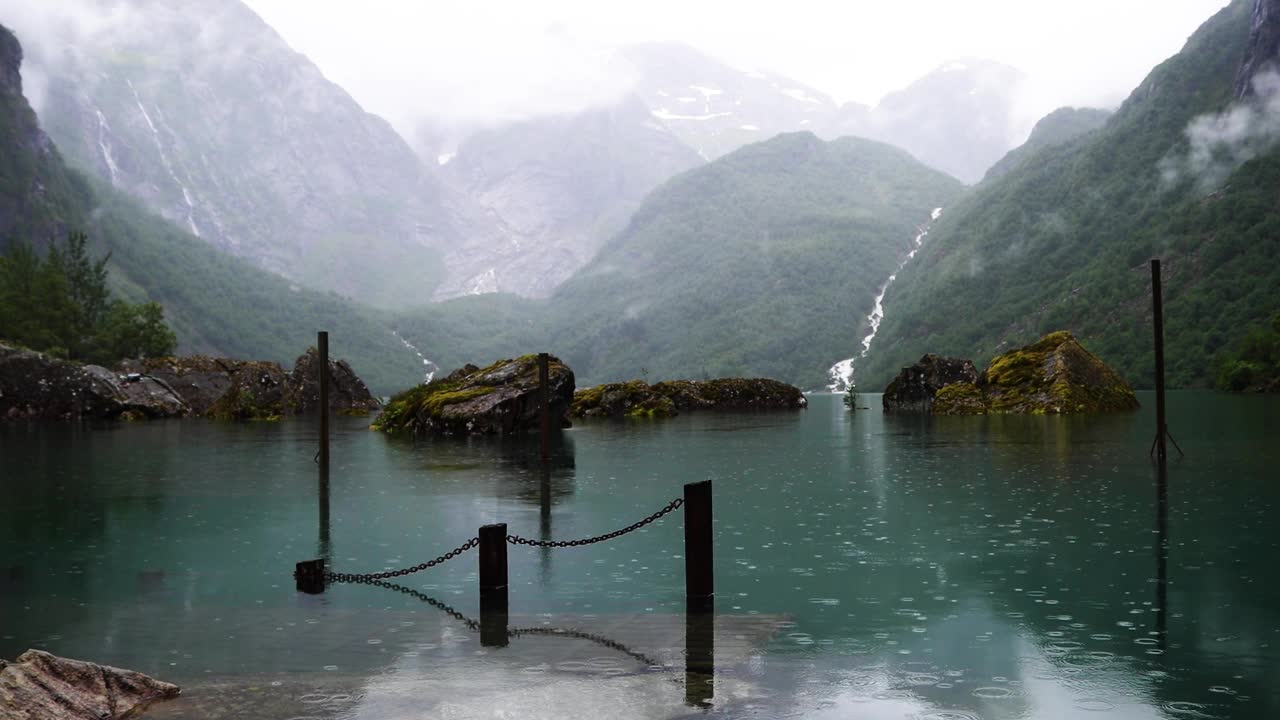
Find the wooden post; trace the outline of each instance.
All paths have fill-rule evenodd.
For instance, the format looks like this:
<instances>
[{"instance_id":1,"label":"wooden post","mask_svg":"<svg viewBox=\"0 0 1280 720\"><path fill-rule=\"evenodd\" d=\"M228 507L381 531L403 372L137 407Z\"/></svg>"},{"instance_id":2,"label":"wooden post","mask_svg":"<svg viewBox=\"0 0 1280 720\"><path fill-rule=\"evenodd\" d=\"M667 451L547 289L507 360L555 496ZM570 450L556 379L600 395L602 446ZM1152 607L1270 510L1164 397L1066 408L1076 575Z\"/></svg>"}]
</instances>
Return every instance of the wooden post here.
<instances>
[{"instance_id":1,"label":"wooden post","mask_svg":"<svg viewBox=\"0 0 1280 720\"><path fill-rule=\"evenodd\" d=\"M320 463L323 474L327 475L329 466L329 357L328 334L325 330L318 333L319 379L320 441Z\"/></svg>"},{"instance_id":2,"label":"wooden post","mask_svg":"<svg viewBox=\"0 0 1280 720\"><path fill-rule=\"evenodd\" d=\"M1168 561L1169 549L1168 516L1169 505L1167 471L1167 459L1162 456L1157 459L1158 470L1157 485L1157 535L1156 539L1157 571L1156 594L1156 630L1161 649L1167 649L1168 593Z\"/></svg>"},{"instance_id":3,"label":"wooden post","mask_svg":"<svg viewBox=\"0 0 1280 720\"><path fill-rule=\"evenodd\" d=\"M487 647L501 647L507 644L508 595L507 524L492 524L483 526L479 530L479 569L481 625L481 644Z\"/></svg>"},{"instance_id":4,"label":"wooden post","mask_svg":"<svg viewBox=\"0 0 1280 720\"><path fill-rule=\"evenodd\" d=\"M549 353L541 353L538 355L539 383L540 433L541 437L540 449L541 459L545 464L550 458L550 438L551 428L549 404Z\"/></svg>"},{"instance_id":5,"label":"wooden post","mask_svg":"<svg viewBox=\"0 0 1280 720\"><path fill-rule=\"evenodd\" d=\"M714 618L714 612L698 612L692 610L686 613L686 645L685 703L690 706L704 709L711 707L714 694Z\"/></svg>"},{"instance_id":6,"label":"wooden post","mask_svg":"<svg viewBox=\"0 0 1280 720\"><path fill-rule=\"evenodd\" d=\"M713 528L712 523L712 489L711 480L687 484L684 488L686 583L686 593L689 612L706 612L714 608Z\"/></svg>"},{"instance_id":7,"label":"wooden post","mask_svg":"<svg viewBox=\"0 0 1280 720\"><path fill-rule=\"evenodd\" d=\"M1160 259L1151 259L1154 337L1155 343L1155 370L1157 426L1156 449L1158 459L1165 459L1167 455L1166 439L1167 435L1165 396L1165 381L1162 294Z\"/></svg>"},{"instance_id":8,"label":"wooden post","mask_svg":"<svg viewBox=\"0 0 1280 720\"><path fill-rule=\"evenodd\" d=\"M330 548L330 448L329 425L329 366L328 335L327 331L318 331L317 345L319 364L318 372L320 417L319 424L319 486L318 490L319 508L319 543L322 556L328 556Z\"/></svg>"},{"instance_id":9,"label":"wooden post","mask_svg":"<svg viewBox=\"0 0 1280 720\"><path fill-rule=\"evenodd\" d=\"M295 579L297 591L309 594L322 594L324 589L325 559L324 558L296 563L295 570Z\"/></svg>"}]
</instances>

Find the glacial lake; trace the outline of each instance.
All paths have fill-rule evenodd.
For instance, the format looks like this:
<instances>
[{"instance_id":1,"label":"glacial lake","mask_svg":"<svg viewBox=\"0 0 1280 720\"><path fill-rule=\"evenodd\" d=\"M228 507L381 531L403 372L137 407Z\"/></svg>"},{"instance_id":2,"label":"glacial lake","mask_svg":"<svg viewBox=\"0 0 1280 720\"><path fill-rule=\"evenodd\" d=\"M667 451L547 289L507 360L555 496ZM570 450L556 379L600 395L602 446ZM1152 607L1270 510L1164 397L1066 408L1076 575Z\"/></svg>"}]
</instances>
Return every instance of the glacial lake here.
<instances>
[{"instance_id":1,"label":"glacial lake","mask_svg":"<svg viewBox=\"0 0 1280 720\"><path fill-rule=\"evenodd\" d=\"M690 415L663 422L589 422L565 431L545 472L535 443L485 439L412 442L368 431L366 418L335 418L328 538L321 540L314 420L234 425L200 421L122 423L94 428L55 424L0 426L0 657L12 659L28 648L134 669L183 685L183 699L153 708L146 718L309 718L630 717L1003 719L1008 718L1275 718L1280 710L1280 398L1177 391L1169 396L1170 427L1186 458L1170 448L1165 594L1161 592L1152 394L1140 393L1143 411L1123 416L937 418L882 415L877 394L861 397L873 409L849 414L835 395L814 395L806 412ZM695 691L686 670L682 512L678 511L635 533L587 547L546 550L510 545L510 627L542 629L512 635L506 647L485 647L467 620L479 618L476 551L398 581L402 589L340 583L315 596L294 590L293 563L327 553L337 571L360 572L415 565L472 538L483 523L506 522L510 532L532 538L575 539L623 528L680 496L684 482L713 480L717 590L712 682Z\"/></svg>"}]
</instances>

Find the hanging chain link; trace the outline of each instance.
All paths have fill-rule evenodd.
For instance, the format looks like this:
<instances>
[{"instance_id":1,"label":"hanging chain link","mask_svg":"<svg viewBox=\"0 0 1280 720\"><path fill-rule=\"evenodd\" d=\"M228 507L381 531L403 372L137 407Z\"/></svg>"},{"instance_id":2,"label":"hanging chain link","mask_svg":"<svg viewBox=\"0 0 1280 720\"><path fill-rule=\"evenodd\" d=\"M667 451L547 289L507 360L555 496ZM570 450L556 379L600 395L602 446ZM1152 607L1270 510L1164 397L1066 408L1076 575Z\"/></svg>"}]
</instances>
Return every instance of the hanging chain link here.
<instances>
[{"instance_id":1,"label":"hanging chain link","mask_svg":"<svg viewBox=\"0 0 1280 720\"><path fill-rule=\"evenodd\" d=\"M416 590L400 585L372 579L354 579L339 582L348 582L369 585L391 590L405 594L428 604L461 622L472 631L478 632L480 628L480 623L464 615L450 606L436 599Z\"/></svg>"},{"instance_id":2,"label":"hanging chain link","mask_svg":"<svg viewBox=\"0 0 1280 720\"><path fill-rule=\"evenodd\" d=\"M506 539L510 544L552 548L576 547L593 544L619 537L639 529L657 520L679 508L684 504L683 498L677 498L655 513L625 528L602 535L583 539L564 541L547 541L535 540L515 535L508 535Z\"/></svg>"},{"instance_id":3,"label":"hanging chain link","mask_svg":"<svg viewBox=\"0 0 1280 720\"><path fill-rule=\"evenodd\" d=\"M462 545L434 559L409 568L390 571L357 574L347 573L325 572L325 579L330 581L337 582L372 583L373 581L399 577L415 573L441 564L458 556L479 544L479 537L473 537Z\"/></svg>"}]
</instances>

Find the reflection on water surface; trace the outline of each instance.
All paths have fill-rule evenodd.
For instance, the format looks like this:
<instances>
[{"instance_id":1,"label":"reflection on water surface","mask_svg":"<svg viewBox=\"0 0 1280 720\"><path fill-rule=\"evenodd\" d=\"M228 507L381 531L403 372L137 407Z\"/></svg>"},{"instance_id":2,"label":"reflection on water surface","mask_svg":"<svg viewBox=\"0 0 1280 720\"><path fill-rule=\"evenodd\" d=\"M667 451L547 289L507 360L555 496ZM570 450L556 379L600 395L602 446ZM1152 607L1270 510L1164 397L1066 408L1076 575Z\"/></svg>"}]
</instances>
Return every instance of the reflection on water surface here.
<instances>
[{"instance_id":1,"label":"reflection on water surface","mask_svg":"<svg viewBox=\"0 0 1280 720\"><path fill-rule=\"evenodd\" d=\"M370 433L358 419L336 418L327 543L320 542L314 429L303 421L235 426L195 421L120 425L94 430L57 425L0 427L0 656L11 658L28 647L139 669L185 685L185 699L153 711L152 717L313 717L358 718L512 716L728 717L1011 718L1270 718L1280 714L1280 592L1272 569L1280 535L1275 519L1280 405L1275 398L1173 393L1169 421L1188 457L1170 464L1165 595L1162 599L1155 473L1149 458L1152 413L1099 418L920 418L845 411L838 396L814 396L809 410L789 415L693 415L661 423L588 423L565 432L549 470L540 466L536 443L489 440L412 442ZM587 547L550 550L511 546L511 627L574 630L516 636L503 648L486 648L465 621L416 596L430 597L465 618L478 617L475 554L399 580L414 593L342 584L317 597L295 593L290 575L294 562L326 552L336 570L365 571L417 564L473 536L482 523L506 522L512 533L543 540L591 536L626 526L678 496L685 481L715 481L718 612L714 628L714 692L707 710L687 692L681 519L679 512L622 538Z\"/></svg>"}]
</instances>

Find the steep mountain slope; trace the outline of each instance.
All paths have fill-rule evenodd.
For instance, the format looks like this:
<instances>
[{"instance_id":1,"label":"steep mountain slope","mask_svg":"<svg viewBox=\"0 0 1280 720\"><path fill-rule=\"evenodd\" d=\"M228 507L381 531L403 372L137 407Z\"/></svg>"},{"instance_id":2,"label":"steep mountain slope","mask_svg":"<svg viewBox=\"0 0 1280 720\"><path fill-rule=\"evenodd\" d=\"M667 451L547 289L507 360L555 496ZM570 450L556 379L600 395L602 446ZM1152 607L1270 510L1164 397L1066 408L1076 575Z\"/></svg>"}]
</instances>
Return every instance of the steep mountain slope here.
<instances>
[{"instance_id":1,"label":"steep mountain slope","mask_svg":"<svg viewBox=\"0 0 1280 720\"><path fill-rule=\"evenodd\" d=\"M1214 356L1248 325L1269 319L1280 305L1280 208L1274 198L1280 183L1280 162L1271 121L1277 110L1274 76L1260 75L1262 96L1236 99L1237 80L1244 59L1260 53L1248 46L1255 7L1275 7L1277 0L1237 0L1205 23L1178 54L1155 68L1102 129L1044 151L980 187L941 219L919 258L903 273L886 298L887 315L871 357L860 368L863 387L882 385L896 369L928 351L970 357L980 364L997 352L1051 330L1068 329L1138 386L1151 385L1151 345L1148 258L1163 257L1169 381L1181 386L1207 384Z\"/></svg>"},{"instance_id":2,"label":"steep mountain slope","mask_svg":"<svg viewBox=\"0 0 1280 720\"><path fill-rule=\"evenodd\" d=\"M440 168L445 178L482 208L502 231L495 237L478 236L449 248L446 258L450 278L436 291L439 297L498 291L542 298L593 257L603 242L623 227L627 219L646 194L663 181L702 162L695 152L683 143L634 96L614 106L575 114L541 117L474 134Z\"/></svg>"},{"instance_id":3,"label":"steep mountain slope","mask_svg":"<svg viewBox=\"0 0 1280 720\"><path fill-rule=\"evenodd\" d=\"M1018 165L1045 149L1064 144L1084 134L1101 128L1112 114L1110 111L1099 109L1062 107L1043 117L1033 128L1026 142L1010 151L995 164L988 169L983 179L990 180L1005 174Z\"/></svg>"},{"instance_id":4,"label":"steep mountain slope","mask_svg":"<svg viewBox=\"0 0 1280 720\"><path fill-rule=\"evenodd\" d=\"M688 46L673 44L645 44L625 48L621 54L636 67L638 80L635 88L656 118L662 121L679 137L707 160L714 159L747 144L767 139L779 133L819 129L837 109L828 96L794 80L770 73L737 70Z\"/></svg>"},{"instance_id":5,"label":"steep mountain slope","mask_svg":"<svg viewBox=\"0 0 1280 720\"><path fill-rule=\"evenodd\" d=\"M988 168L1019 142L1026 133L1025 126L1020 126L1015 110L1016 99L1028 80L1022 72L1010 66L988 60L969 58L946 63L903 89L885 96L873 109L866 110L860 106L845 107L827 132L836 135L853 135L880 140L906 149L923 162L969 183L978 182Z\"/></svg>"},{"instance_id":6,"label":"steep mountain slope","mask_svg":"<svg viewBox=\"0 0 1280 720\"><path fill-rule=\"evenodd\" d=\"M49 7L48 13L69 12L67 23L32 29L27 72L42 80L41 115L51 136L72 162L210 243L308 285L385 305L427 300L444 275L438 247L451 243L460 231L452 225L451 199L386 122L363 111L347 93L332 83L238 0L124 0L106 5L84 0Z\"/></svg>"},{"instance_id":7,"label":"steep mountain slope","mask_svg":"<svg viewBox=\"0 0 1280 720\"><path fill-rule=\"evenodd\" d=\"M876 142L848 138L826 144L811 133L794 133L747 147L673 179L651 193L624 231L611 241L594 261L556 292L549 309L555 350L588 382L637 377L645 368L655 377L768 376L818 387L830 365L855 349L877 288L909 250L920 224L927 222L933 209L951 203L961 191L960 183L919 163L902 151Z\"/></svg>"},{"instance_id":8,"label":"steep mountain slope","mask_svg":"<svg viewBox=\"0 0 1280 720\"><path fill-rule=\"evenodd\" d=\"M155 299L164 306L167 318L179 336L181 352L203 352L290 362L314 342L316 329L331 330L335 354L351 359L354 366L378 391L387 392L421 378L421 361L405 350L391 333L383 313L361 308L333 295L304 290L218 250L168 222L147 213L121 193L67 168L55 146L41 130L21 88L21 47L11 32L0 26L0 187L0 253L14 240L42 247L68 230L87 230L98 254L111 253L110 272L115 289L131 300Z\"/></svg>"}]
</instances>

